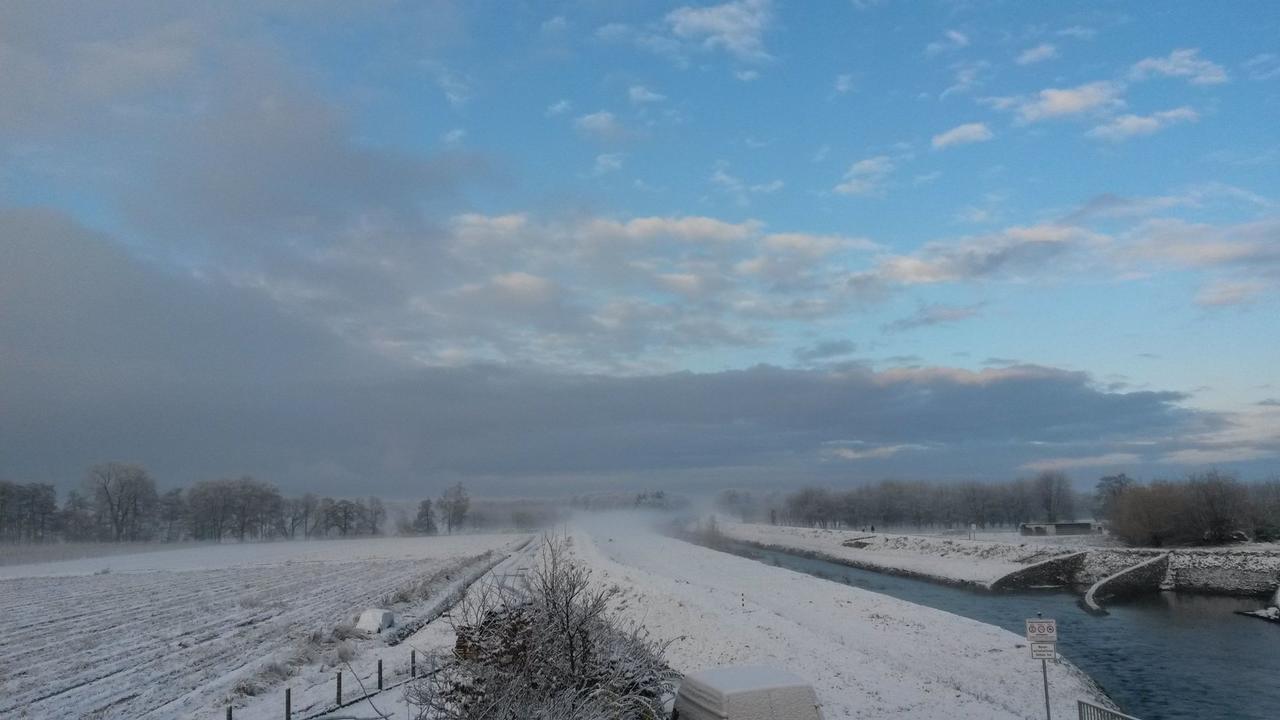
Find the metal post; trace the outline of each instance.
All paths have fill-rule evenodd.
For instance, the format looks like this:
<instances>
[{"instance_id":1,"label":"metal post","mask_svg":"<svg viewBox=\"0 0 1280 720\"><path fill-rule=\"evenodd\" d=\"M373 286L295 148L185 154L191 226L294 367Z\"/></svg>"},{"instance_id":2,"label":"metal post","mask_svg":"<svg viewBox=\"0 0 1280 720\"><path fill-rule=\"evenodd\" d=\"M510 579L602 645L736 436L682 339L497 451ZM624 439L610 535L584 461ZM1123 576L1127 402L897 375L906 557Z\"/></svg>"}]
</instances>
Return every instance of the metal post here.
<instances>
[{"instance_id":1,"label":"metal post","mask_svg":"<svg viewBox=\"0 0 1280 720\"><path fill-rule=\"evenodd\" d=\"M416 650L411 650L410 660L411 674L411 679L416 679Z\"/></svg>"},{"instance_id":2,"label":"metal post","mask_svg":"<svg viewBox=\"0 0 1280 720\"><path fill-rule=\"evenodd\" d=\"M227 706L226 711L226 720L233 720L233 710L231 706Z\"/></svg>"},{"instance_id":3,"label":"metal post","mask_svg":"<svg viewBox=\"0 0 1280 720\"><path fill-rule=\"evenodd\" d=\"M336 674L336 705L342 705L342 674L340 670Z\"/></svg>"},{"instance_id":4,"label":"metal post","mask_svg":"<svg viewBox=\"0 0 1280 720\"><path fill-rule=\"evenodd\" d=\"M286 688L285 695L285 720L290 720L292 713L291 688Z\"/></svg>"},{"instance_id":5,"label":"metal post","mask_svg":"<svg viewBox=\"0 0 1280 720\"><path fill-rule=\"evenodd\" d=\"M378 659L377 664L377 687L379 691L383 690L383 663L382 659Z\"/></svg>"},{"instance_id":6,"label":"metal post","mask_svg":"<svg viewBox=\"0 0 1280 720\"><path fill-rule=\"evenodd\" d=\"M1047 660L1042 659L1042 672L1044 683L1044 691L1046 714L1046 720L1052 720L1047 673Z\"/></svg>"}]
</instances>

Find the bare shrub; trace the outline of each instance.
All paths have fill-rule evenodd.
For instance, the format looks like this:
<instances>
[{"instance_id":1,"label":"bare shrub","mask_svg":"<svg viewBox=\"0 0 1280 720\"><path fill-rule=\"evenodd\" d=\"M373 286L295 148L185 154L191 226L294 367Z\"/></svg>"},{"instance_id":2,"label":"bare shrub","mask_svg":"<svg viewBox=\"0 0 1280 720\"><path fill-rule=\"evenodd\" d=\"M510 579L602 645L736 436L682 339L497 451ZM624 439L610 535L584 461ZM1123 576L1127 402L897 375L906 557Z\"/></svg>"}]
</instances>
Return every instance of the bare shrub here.
<instances>
[{"instance_id":1,"label":"bare shrub","mask_svg":"<svg viewBox=\"0 0 1280 720\"><path fill-rule=\"evenodd\" d=\"M548 538L536 567L517 583L489 582L476 584L450 616L458 639L454 651L431 658L435 667L429 676L411 685L405 693L419 720L637 720L662 717L662 701L671 693L675 676L663 660L668 643L651 639L643 627L623 625L608 611L618 589L593 587L589 570L571 561L563 544Z\"/></svg>"},{"instance_id":2,"label":"bare shrub","mask_svg":"<svg viewBox=\"0 0 1280 720\"><path fill-rule=\"evenodd\" d=\"M332 629L331 634L332 639L336 641L343 641L355 638L363 637L363 633L355 628L355 624L343 623L337 625Z\"/></svg>"}]
</instances>

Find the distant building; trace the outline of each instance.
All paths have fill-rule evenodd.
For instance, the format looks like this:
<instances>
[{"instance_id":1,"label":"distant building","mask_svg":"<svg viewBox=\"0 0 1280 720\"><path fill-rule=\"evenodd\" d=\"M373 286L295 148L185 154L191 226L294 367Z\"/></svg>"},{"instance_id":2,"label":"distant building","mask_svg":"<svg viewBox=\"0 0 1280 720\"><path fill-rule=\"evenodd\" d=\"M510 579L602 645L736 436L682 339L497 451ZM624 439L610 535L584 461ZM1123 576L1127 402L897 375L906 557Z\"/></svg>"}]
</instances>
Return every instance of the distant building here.
<instances>
[{"instance_id":1,"label":"distant building","mask_svg":"<svg viewBox=\"0 0 1280 720\"><path fill-rule=\"evenodd\" d=\"M1083 535L1092 534L1100 531L1100 527L1091 522L1058 522L1056 523L1022 523L1019 527L1021 535L1028 536L1051 535Z\"/></svg>"}]
</instances>

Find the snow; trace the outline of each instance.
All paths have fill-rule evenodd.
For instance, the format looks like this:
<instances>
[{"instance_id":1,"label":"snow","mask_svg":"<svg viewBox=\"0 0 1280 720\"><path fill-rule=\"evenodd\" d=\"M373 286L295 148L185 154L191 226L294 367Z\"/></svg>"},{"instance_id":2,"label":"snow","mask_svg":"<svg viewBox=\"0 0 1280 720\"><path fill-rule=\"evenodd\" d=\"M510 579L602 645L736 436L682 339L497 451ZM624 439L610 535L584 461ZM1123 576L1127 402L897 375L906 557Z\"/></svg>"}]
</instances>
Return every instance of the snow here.
<instances>
[{"instance_id":1,"label":"snow","mask_svg":"<svg viewBox=\"0 0 1280 720\"><path fill-rule=\"evenodd\" d=\"M948 582L987 585L1010 572L1044 560L1071 552L1074 548L1040 543L1009 543L850 531L722 522L717 525L720 533L731 539L782 549L820 554L839 562L848 562L861 567L913 574Z\"/></svg>"},{"instance_id":2,"label":"snow","mask_svg":"<svg viewBox=\"0 0 1280 720\"><path fill-rule=\"evenodd\" d=\"M160 549L150 552L0 566L0 579L24 577L82 575L160 571L181 571L255 567L308 562L344 562L406 560L455 557L482 552L493 547L495 542L512 539L509 535L453 535L424 537L387 537L340 540L289 541L239 544L235 543L202 545L173 550Z\"/></svg>"},{"instance_id":3,"label":"snow","mask_svg":"<svg viewBox=\"0 0 1280 720\"><path fill-rule=\"evenodd\" d=\"M333 664L334 647L312 643L311 636L352 621L363 607L393 607L402 620L414 617L477 564L488 566L489 551L504 555L528 537L512 535L469 535L431 538L398 538L212 546L126 556L0 567L0 612L7 621L0 629L0 717L208 718L227 701L244 702L235 688L267 689L283 680L284 668L292 661ZM421 594L410 602L387 603L408 587ZM353 638L351 651L360 655L360 640ZM97 574L109 560L110 573Z\"/></svg>"},{"instance_id":4,"label":"snow","mask_svg":"<svg viewBox=\"0 0 1280 720\"><path fill-rule=\"evenodd\" d=\"M674 669L687 674L723 665L763 664L784 669L813 684L827 718L1008 719L1037 717L1044 712L1039 662L1032 660L1023 638L996 627L904 601L656 535L619 517L584 518L573 532L572 556L591 567L599 583L615 584L624 592L620 612L660 637L677 638L667 653ZM1065 661L1049 665L1051 700L1056 716L1074 717L1076 698L1108 704L1099 690L1076 668Z\"/></svg>"}]
</instances>

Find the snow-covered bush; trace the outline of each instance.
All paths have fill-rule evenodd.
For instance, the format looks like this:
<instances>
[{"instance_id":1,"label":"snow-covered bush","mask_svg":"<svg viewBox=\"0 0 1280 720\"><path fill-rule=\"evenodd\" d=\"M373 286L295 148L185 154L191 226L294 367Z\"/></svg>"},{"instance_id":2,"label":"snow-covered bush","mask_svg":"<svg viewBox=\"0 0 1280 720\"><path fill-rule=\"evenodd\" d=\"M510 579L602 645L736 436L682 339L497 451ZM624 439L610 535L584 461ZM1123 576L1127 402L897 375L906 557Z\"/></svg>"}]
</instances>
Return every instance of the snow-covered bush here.
<instances>
[{"instance_id":1,"label":"snow-covered bush","mask_svg":"<svg viewBox=\"0 0 1280 720\"><path fill-rule=\"evenodd\" d=\"M419 720L645 720L662 717L663 700L672 693L675 676L663 659L668 643L651 639L643 627L623 626L608 610L617 589L593 587L590 571L570 561L565 546L548 538L536 567L517 582L479 583L451 614L457 639L454 651L435 658L430 676L411 685L406 694Z\"/></svg>"}]
</instances>

